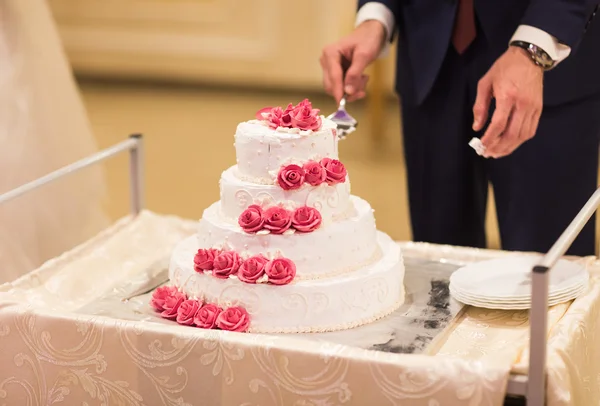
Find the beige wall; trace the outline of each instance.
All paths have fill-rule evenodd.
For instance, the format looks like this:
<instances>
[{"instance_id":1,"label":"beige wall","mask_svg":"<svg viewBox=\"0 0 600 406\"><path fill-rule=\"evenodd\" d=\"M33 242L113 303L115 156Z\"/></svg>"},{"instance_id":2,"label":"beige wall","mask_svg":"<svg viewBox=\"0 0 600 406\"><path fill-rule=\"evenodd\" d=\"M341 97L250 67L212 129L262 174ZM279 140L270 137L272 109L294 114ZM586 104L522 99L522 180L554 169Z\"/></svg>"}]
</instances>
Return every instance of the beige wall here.
<instances>
[{"instance_id":1,"label":"beige wall","mask_svg":"<svg viewBox=\"0 0 600 406\"><path fill-rule=\"evenodd\" d=\"M225 84L276 87L289 87L306 90L321 90L321 72L318 61L322 46L350 31L353 27L354 3L347 0L306 0L299 2L278 0L51 0L51 5L70 59L77 73L105 76L129 77ZM391 75L385 75L388 81L391 87Z\"/></svg>"}]
</instances>

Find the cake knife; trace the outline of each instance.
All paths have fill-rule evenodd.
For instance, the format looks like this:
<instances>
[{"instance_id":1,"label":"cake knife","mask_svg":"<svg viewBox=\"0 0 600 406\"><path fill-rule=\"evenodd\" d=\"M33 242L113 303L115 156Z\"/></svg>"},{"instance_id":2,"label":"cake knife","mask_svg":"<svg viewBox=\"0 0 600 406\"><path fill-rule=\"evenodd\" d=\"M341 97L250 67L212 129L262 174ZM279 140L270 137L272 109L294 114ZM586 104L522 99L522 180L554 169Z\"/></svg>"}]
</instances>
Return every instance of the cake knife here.
<instances>
[{"instance_id":1,"label":"cake knife","mask_svg":"<svg viewBox=\"0 0 600 406\"><path fill-rule=\"evenodd\" d=\"M345 93L340 102L338 108L336 112L328 116L327 118L333 121L337 126L338 134L338 138L341 140L346 138L346 136L355 131L358 124L357 120L348 114L345 108L346 104L346 96Z\"/></svg>"}]
</instances>

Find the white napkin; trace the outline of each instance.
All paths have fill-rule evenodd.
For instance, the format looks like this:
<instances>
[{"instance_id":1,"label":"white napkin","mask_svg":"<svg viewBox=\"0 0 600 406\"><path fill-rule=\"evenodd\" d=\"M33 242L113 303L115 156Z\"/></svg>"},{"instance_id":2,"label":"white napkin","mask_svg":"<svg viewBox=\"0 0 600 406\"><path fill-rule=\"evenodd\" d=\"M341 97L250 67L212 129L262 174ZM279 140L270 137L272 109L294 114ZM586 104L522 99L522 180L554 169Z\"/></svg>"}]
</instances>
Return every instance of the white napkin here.
<instances>
[{"instance_id":1,"label":"white napkin","mask_svg":"<svg viewBox=\"0 0 600 406\"><path fill-rule=\"evenodd\" d=\"M478 155L483 156L484 156L486 149L479 138L474 138L470 139L469 146L470 146L475 150Z\"/></svg>"}]
</instances>

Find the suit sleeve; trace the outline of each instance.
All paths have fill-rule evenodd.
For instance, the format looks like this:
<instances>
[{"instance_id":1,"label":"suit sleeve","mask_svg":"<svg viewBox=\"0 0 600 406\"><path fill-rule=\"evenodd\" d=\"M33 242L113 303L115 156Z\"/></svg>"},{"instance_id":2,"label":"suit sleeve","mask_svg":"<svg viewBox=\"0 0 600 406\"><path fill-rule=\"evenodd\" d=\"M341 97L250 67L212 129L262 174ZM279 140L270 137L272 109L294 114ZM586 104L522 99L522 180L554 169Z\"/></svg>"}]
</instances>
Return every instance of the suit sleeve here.
<instances>
[{"instance_id":1,"label":"suit sleeve","mask_svg":"<svg viewBox=\"0 0 600 406\"><path fill-rule=\"evenodd\" d=\"M598 7L599 0L532 0L526 12L521 24L531 26L544 31L554 37L560 42L574 49L582 39L589 23Z\"/></svg>"},{"instance_id":2,"label":"suit sleeve","mask_svg":"<svg viewBox=\"0 0 600 406\"><path fill-rule=\"evenodd\" d=\"M382 4L395 14L396 14L397 8L400 1L398 0L358 0L358 5L357 9L359 9L368 3L373 2L381 3Z\"/></svg>"}]
</instances>

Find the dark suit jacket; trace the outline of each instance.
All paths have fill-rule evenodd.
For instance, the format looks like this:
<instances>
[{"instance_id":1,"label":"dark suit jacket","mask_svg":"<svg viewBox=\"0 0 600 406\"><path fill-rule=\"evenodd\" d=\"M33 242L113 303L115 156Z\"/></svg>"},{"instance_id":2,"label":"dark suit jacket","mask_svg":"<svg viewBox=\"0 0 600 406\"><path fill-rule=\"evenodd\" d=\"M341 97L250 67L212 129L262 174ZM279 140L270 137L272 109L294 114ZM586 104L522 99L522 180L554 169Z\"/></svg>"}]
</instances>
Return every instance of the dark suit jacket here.
<instances>
[{"instance_id":1,"label":"dark suit jacket","mask_svg":"<svg viewBox=\"0 0 600 406\"><path fill-rule=\"evenodd\" d=\"M544 100L546 105L555 105L581 98L600 92L600 22L592 23L598 8L599 0L475 0L475 12L487 46L478 57L483 58L491 65L507 48L510 39L519 25L524 24L536 27L554 36L561 42L571 47L571 55L554 69L545 74ZM449 46L458 0L375 0L387 6L394 14L398 31L397 88L405 102L421 103L429 92L437 76ZM374 0L359 0L359 7Z\"/></svg>"}]
</instances>

